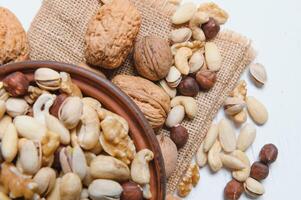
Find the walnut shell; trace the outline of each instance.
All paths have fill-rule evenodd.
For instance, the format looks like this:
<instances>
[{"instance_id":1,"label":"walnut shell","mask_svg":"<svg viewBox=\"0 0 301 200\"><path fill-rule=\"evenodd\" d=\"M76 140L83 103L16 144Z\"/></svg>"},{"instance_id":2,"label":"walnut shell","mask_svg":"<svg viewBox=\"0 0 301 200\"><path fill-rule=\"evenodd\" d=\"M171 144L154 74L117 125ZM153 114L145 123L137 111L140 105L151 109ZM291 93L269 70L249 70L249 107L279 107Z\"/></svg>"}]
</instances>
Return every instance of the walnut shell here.
<instances>
[{"instance_id":1,"label":"walnut shell","mask_svg":"<svg viewBox=\"0 0 301 200\"><path fill-rule=\"evenodd\" d=\"M87 63L109 69L113 69L119 67L123 63L133 47L133 43L139 31L141 23L141 18L140 14L133 4L126 0L114 0L110 3L106 4L100 8L95 16L90 20L86 34L85 41L86 39L86 46L85 55Z\"/></svg>"},{"instance_id":2,"label":"walnut shell","mask_svg":"<svg viewBox=\"0 0 301 200\"><path fill-rule=\"evenodd\" d=\"M132 99L138 106L144 114L146 118L154 129L160 128L164 123L166 119L170 109L170 99L168 95L158 86L152 82L140 77L133 76L127 75L118 75L113 78L112 82L121 89L125 93L132 98Z\"/></svg>"},{"instance_id":3,"label":"walnut shell","mask_svg":"<svg viewBox=\"0 0 301 200\"><path fill-rule=\"evenodd\" d=\"M5 64L11 62L23 61L28 59L29 55L29 47L26 35L26 33L21 24L15 15L7 9L2 7L0 7L0 65Z\"/></svg>"},{"instance_id":4,"label":"walnut shell","mask_svg":"<svg viewBox=\"0 0 301 200\"><path fill-rule=\"evenodd\" d=\"M145 36L135 44L134 52L134 56L135 66L139 74L144 77L150 80L155 81L162 79L167 76L173 61L171 50L167 41L163 39L153 36Z\"/></svg>"}]
</instances>

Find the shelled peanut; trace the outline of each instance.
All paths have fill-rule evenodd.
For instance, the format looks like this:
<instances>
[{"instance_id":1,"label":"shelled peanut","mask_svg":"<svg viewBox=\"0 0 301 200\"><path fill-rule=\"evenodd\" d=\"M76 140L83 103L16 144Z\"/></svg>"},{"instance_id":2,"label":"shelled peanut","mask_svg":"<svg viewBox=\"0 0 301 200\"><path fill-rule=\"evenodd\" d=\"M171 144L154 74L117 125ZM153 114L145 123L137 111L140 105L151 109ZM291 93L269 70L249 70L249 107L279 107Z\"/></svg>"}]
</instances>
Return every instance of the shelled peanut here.
<instances>
[{"instance_id":1,"label":"shelled peanut","mask_svg":"<svg viewBox=\"0 0 301 200\"><path fill-rule=\"evenodd\" d=\"M4 189L0 195L4 199L12 198L61 200L74 199L127 199L138 200L142 198L148 199L152 197L150 189L150 175L149 164L154 158L154 153L147 149L136 152L136 147L128 134L129 128L127 121L120 116L105 109L98 100L83 95L80 89L72 80L69 74L55 71L49 68L38 68L34 74L34 81L30 82L25 74L18 72L9 75L3 81L3 89L9 96L0 101L1 147L1 185Z\"/></svg>"}]
</instances>

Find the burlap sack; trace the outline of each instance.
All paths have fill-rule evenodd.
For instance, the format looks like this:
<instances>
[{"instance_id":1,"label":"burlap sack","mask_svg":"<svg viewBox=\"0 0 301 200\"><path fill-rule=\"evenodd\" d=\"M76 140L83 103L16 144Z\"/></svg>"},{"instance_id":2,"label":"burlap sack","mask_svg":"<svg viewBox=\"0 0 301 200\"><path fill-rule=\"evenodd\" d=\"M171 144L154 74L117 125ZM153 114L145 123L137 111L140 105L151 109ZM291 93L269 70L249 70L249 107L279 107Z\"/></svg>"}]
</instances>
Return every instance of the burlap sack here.
<instances>
[{"instance_id":1,"label":"burlap sack","mask_svg":"<svg viewBox=\"0 0 301 200\"><path fill-rule=\"evenodd\" d=\"M84 61L83 53L84 47L84 37L88 21L100 6L98 0L44 0L41 9L33 21L28 34L31 48L31 58L34 60L53 60L76 64ZM197 97L199 108L197 117L191 121L184 121L183 125L189 130L189 140L184 149L180 149L177 168L168 181L168 192L174 192L181 177L189 165L197 149L201 143L214 117L221 106L225 98L234 87L247 65L254 59L254 53L249 40L231 31L223 31L215 40L221 51L223 58L222 68L218 74L218 80L215 86L210 92L204 93L201 92ZM143 19L141 30L138 37L153 34L167 39L172 28L169 18L171 13L174 11L174 7L162 0L131 0L141 12ZM112 74L126 73L124 74L135 74L130 55L125 64L119 69ZM161 130L163 133L168 134L166 130Z\"/></svg>"}]
</instances>

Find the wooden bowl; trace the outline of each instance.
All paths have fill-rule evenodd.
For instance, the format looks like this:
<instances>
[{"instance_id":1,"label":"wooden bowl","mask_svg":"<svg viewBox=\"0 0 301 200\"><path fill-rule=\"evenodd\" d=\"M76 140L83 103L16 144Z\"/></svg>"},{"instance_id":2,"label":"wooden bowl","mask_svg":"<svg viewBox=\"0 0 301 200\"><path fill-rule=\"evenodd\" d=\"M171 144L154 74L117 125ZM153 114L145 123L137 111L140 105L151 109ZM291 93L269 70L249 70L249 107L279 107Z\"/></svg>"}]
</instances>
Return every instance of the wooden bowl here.
<instances>
[{"instance_id":1,"label":"wooden bowl","mask_svg":"<svg viewBox=\"0 0 301 200\"><path fill-rule=\"evenodd\" d=\"M63 71L68 73L71 75L72 79L81 89L85 96L89 96L95 98L101 102L104 107L122 116L128 121L130 129L130 136L133 140L138 151L139 150L147 148L154 152L155 157L154 158L150 165L151 177L151 182L152 200L165 200L166 179L163 160L160 148L153 130L148 123L143 114L133 101L124 93L109 81L96 75L89 71L73 65L64 63L45 61L27 61L29 62L24 62L8 64L0 67L0 80L2 80L8 75L17 71L23 72L28 77L30 81L33 81L33 74L36 69L41 68L50 68L59 71Z\"/></svg>"}]
</instances>

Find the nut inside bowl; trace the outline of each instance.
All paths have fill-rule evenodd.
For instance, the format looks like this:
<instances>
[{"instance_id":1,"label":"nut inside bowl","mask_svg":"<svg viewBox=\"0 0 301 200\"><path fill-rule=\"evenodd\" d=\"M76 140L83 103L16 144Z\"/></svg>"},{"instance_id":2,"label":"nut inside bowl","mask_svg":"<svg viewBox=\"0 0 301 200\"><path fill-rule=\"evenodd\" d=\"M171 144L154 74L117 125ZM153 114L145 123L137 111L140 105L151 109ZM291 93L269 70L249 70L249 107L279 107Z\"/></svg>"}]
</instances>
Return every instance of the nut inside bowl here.
<instances>
[{"instance_id":1,"label":"nut inside bowl","mask_svg":"<svg viewBox=\"0 0 301 200\"><path fill-rule=\"evenodd\" d=\"M34 71L39 68L50 68L59 72L66 72L71 75L72 81L79 86L85 96L93 97L102 103L103 107L121 116L127 120L130 128L129 134L135 144L137 151L147 148L154 153L154 160L150 164L151 179L150 184L152 195L152 200L161 200L165 199L166 180L165 175L163 159L162 157L160 148L154 133L141 111L139 109L131 99L109 81L103 78L98 76L87 70L70 64L48 61L27 61L29 62L11 63L0 67L0 79L1 81L7 76L12 73L19 71L25 74L30 81L33 81Z\"/></svg>"}]
</instances>

